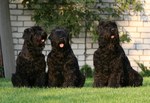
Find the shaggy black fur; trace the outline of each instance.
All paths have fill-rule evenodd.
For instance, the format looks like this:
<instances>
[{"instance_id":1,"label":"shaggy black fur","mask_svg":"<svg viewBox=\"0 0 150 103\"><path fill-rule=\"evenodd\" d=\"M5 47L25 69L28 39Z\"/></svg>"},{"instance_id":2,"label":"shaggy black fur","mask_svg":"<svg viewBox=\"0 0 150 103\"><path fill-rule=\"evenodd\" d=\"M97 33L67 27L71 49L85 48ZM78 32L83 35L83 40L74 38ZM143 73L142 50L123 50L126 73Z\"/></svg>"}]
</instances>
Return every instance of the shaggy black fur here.
<instances>
[{"instance_id":1,"label":"shaggy black fur","mask_svg":"<svg viewBox=\"0 0 150 103\"><path fill-rule=\"evenodd\" d=\"M77 59L74 54L69 43L69 35L66 29L61 28L57 28L53 30L52 30L51 34L49 38L51 42L52 47L52 51L48 54L47 62L48 66L48 86L51 87L82 87L84 85L85 79L85 78L81 73L79 69L79 67Z\"/></svg>"},{"instance_id":2,"label":"shaggy black fur","mask_svg":"<svg viewBox=\"0 0 150 103\"><path fill-rule=\"evenodd\" d=\"M45 40L47 39L47 35L46 33L41 27L37 26L33 26L33 27L25 29L24 32L23 36L24 42L22 49L17 58L16 63L16 74L15 72L12 76L12 82L14 86L19 87L23 86L30 87L41 87L45 86L46 80L46 75L45 71L46 67L45 57L42 53L43 48L44 50L45 44Z\"/></svg>"},{"instance_id":3,"label":"shaggy black fur","mask_svg":"<svg viewBox=\"0 0 150 103\"><path fill-rule=\"evenodd\" d=\"M99 47L94 53L94 58L93 56L94 62L95 71L94 76L94 87L115 87L132 86L141 86L142 84L143 78L134 70L133 70L127 57L123 49L120 45L119 42L120 42L119 37L118 29L116 23L111 21L101 21L99 24L98 28L99 40L98 38Z\"/></svg>"}]
</instances>

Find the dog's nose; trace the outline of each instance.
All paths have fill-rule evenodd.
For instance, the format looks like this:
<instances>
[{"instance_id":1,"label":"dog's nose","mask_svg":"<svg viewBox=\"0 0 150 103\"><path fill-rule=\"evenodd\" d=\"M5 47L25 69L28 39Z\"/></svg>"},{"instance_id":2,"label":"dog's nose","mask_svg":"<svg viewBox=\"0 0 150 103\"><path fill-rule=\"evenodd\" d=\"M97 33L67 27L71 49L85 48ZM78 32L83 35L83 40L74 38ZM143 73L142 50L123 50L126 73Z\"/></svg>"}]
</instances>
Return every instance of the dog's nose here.
<instances>
[{"instance_id":1,"label":"dog's nose","mask_svg":"<svg viewBox=\"0 0 150 103\"><path fill-rule=\"evenodd\" d=\"M114 32L115 30L115 28L111 28L111 32Z\"/></svg>"}]
</instances>

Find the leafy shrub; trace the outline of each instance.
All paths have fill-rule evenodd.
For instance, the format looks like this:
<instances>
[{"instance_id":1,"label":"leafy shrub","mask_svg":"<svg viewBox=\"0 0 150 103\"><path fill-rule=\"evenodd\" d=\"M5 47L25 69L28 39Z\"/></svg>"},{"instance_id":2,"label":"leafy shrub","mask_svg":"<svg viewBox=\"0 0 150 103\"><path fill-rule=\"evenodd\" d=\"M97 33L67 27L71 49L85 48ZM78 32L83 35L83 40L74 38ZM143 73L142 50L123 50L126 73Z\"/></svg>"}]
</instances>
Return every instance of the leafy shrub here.
<instances>
[{"instance_id":1,"label":"leafy shrub","mask_svg":"<svg viewBox=\"0 0 150 103\"><path fill-rule=\"evenodd\" d=\"M144 66L144 64L140 63L137 61L135 61L136 63L142 71L139 73L144 77L150 77L150 69L149 71L148 67Z\"/></svg>"},{"instance_id":2,"label":"leafy shrub","mask_svg":"<svg viewBox=\"0 0 150 103\"><path fill-rule=\"evenodd\" d=\"M93 72L91 67L88 65L86 64L82 66L81 71L86 77L92 77L93 76Z\"/></svg>"},{"instance_id":3,"label":"leafy shrub","mask_svg":"<svg viewBox=\"0 0 150 103\"><path fill-rule=\"evenodd\" d=\"M92 34L94 40L96 39L97 41L98 37L98 36L96 32L97 22L102 19L107 20L117 20L122 17L122 15L126 14L130 15L131 12L137 13L138 12L144 11L143 4L140 0L113 0L115 1L111 3L113 4L108 3L104 0L22 0L22 4L30 9L33 9L34 15L33 13L32 19L37 23L35 24L43 26L48 30L46 31L51 31L48 29L51 29L56 26L62 26L67 28L70 32L70 37L79 35L84 30L85 30L85 34L90 33ZM125 41L129 42L129 40L126 35L123 35L121 41ZM14 1L16 0L11 0Z\"/></svg>"}]
</instances>

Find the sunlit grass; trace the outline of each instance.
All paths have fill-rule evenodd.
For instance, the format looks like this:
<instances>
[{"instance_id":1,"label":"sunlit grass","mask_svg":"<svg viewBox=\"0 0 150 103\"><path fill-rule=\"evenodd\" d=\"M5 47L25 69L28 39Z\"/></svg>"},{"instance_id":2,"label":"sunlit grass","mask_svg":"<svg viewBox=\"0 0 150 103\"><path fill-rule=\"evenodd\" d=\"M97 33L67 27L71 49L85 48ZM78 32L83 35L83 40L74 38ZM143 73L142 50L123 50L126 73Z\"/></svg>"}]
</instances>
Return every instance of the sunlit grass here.
<instances>
[{"instance_id":1,"label":"sunlit grass","mask_svg":"<svg viewBox=\"0 0 150 103\"><path fill-rule=\"evenodd\" d=\"M10 80L2 79L0 79L0 103L149 103L150 99L150 78L144 78L144 84L143 86L134 88L135 87L117 88L92 88L93 78L88 78L86 81L85 86L82 88L23 88L14 88L12 85Z\"/></svg>"}]
</instances>

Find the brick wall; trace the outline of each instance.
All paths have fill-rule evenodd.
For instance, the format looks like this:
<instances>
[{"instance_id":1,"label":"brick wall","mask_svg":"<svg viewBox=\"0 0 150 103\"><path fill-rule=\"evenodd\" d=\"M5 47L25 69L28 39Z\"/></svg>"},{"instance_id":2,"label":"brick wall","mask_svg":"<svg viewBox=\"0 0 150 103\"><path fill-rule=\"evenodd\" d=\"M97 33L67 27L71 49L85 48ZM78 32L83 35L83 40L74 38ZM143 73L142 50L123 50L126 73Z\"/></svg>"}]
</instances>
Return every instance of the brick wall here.
<instances>
[{"instance_id":1,"label":"brick wall","mask_svg":"<svg viewBox=\"0 0 150 103\"><path fill-rule=\"evenodd\" d=\"M122 45L131 63L131 64L135 70L140 70L134 61L134 60L138 60L140 62L145 64L143 65L150 67L150 21L149 23L150 15L150 0L145 0L146 2L144 6L145 10L145 13L141 13L134 15L133 16L131 12L131 15L123 15L121 20L117 21L118 26L123 30L125 30L130 33L129 34L129 35L132 41L129 43L123 43ZM32 11L30 10L24 9L20 2L14 2L10 4L11 21L12 29L13 41L14 45L15 57L17 57L17 56L20 51L22 47L23 41L22 36L22 32L23 32L25 28L32 26L36 23L32 21L31 20ZM71 45L76 56L77 56L79 63L80 66L84 65L86 63L93 67L93 54L94 52L98 47L97 43L93 42L91 37L89 35L88 38L85 40L87 41L85 45L85 41L84 34L83 34L78 38L74 38L72 39L73 43ZM44 49L43 53L47 56L48 53L50 52L51 48L50 42L47 40L45 49ZM85 47L87 48L86 55L85 54ZM111 4L110 0L106 0L109 1Z\"/></svg>"}]
</instances>

